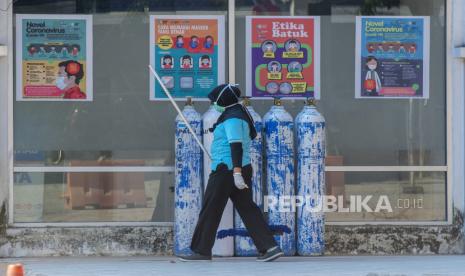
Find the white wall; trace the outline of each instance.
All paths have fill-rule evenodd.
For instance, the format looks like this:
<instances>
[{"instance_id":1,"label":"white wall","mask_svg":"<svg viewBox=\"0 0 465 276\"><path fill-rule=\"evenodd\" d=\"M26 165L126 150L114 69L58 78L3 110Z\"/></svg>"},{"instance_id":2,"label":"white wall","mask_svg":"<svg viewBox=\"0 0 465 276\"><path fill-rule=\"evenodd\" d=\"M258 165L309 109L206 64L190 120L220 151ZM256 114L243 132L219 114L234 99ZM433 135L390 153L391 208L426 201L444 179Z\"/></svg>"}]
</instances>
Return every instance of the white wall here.
<instances>
[{"instance_id":1,"label":"white wall","mask_svg":"<svg viewBox=\"0 0 465 276\"><path fill-rule=\"evenodd\" d=\"M452 112L451 116L452 126L452 163L450 164L452 168L452 192L453 206L459 209L463 214L465 211L465 195L464 172L465 168L464 163L464 128L465 124L464 117L464 111L465 99L464 94L465 90L464 81L465 70L464 65L464 59L453 55L456 48L465 46L465 1L461 0L452 0L451 8L449 13L451 16L447 23L452 25L450 31L449 52L453 54L448 56L448 61L450 65L451 73L448 77L448 83L451 87L451 99Z\"/></svg>"},{"instance_id":2,"label":"white wall","mask_svg":"<svg viewBox=\"0 0 465 276\"><path fill-rule=\"evenodd\" d=\"M12 68L13 54L13 45L12 32L13 28L12 23L12 6L10 4L11 0L0 0L0 45L6 45L8 48L8 53L6 57L0 57L0 138L0 208L3 203L7 203L8 193L9 193L8 184L11 176L9 168L11 168L10 157L12 153L8 146L8 142L12 137L11 127L9 123L11 119L12 113L7 104L12 101L12 90L13 78L12 71L8 68Z\"/></svg>"}]
</instances>

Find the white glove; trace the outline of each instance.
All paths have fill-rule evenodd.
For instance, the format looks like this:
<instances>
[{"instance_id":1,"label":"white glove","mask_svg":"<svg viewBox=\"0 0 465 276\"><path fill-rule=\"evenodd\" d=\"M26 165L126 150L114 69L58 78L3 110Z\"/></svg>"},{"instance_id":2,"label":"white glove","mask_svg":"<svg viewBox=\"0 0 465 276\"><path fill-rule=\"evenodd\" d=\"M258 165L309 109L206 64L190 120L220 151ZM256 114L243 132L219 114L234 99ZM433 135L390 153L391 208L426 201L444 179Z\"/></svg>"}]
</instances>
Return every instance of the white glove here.
<instances>
[{"instance_id":1,"label":"white glove","mask_svg":"<svg viewBox=\"0 0 465 276\"><path fill-rule=\"evenodd\" d=\"M241 190L248 187L245 182L241 174L242 173L237 172L233 174L234 178L234 183L237 188Z\"/></svg>"}]
</instances>

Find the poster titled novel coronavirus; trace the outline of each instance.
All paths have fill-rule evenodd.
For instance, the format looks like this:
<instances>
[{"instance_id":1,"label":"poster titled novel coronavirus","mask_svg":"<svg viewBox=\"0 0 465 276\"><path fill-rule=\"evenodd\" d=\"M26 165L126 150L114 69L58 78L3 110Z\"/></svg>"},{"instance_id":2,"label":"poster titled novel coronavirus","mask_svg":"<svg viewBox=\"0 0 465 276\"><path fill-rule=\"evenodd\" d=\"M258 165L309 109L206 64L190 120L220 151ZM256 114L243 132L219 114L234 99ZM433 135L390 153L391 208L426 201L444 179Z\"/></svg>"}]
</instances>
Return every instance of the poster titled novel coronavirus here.
<instances>
[{"instance_id":1,"label":"poster titled novel coronavirus","mask_svg":"<svg viewBox=\"0 0 465 276\"><path fill-rule=\"evenodd\" d=\"M40 101L89 101L93 100L92 81L92 17L88 15L16 15L16 56L17 76L16 99L20 101L25 100Z\"/></svg>"},{"instance_id":2,"label":"poster titled novel coronavirus","mask_svg":"<svg viewBox=\"0 0 465 276\"><path fill-rule=\"evenodd\" d=\"M218 85L224 82L224 16L160 16L150 16L150 63L159 75L162 81L173 97L180 100L189 97L206 100L209 92ZM152 75L150 81L150 100L164 100L168 99L160 85Z\"/></svg>"},{"instance_id":3,"label":"poster titled novel coronavirus","mask_svg":"<svg viewBox=\"0 0 465 276\"><path fill-rule=\"evenodd\" d=\"M305 97L320 98L319 81L320 36L319 17L271 17L249 16L246 20L247 31L246 46L246 63L247 95L254 97Z\"/></svg>"},{"instance_id":4,"label":"poster titled novel coronavirus","mask_svg":"<svg viewBox=\"0 0 465 276\"><path fill-rule=\"evenodd\" d=\"M396 17L371 17L361 16L356 18L356 75L355 84L356 98L421 98L425 99L429 97L429 62L430 40L429 17L406 17L402 16Z\"/></svg>"}]
</instances>

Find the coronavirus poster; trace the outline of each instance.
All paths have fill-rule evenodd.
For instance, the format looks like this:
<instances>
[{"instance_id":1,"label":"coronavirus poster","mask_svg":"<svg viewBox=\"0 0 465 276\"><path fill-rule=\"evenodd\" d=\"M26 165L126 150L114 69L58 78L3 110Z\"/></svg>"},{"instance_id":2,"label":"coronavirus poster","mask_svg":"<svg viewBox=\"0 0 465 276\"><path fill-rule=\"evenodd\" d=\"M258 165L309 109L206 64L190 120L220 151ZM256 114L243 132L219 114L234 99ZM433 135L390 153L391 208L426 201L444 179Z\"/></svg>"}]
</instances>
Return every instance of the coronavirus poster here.
<instances>
[{"instance_id":1,"label":"coronavirus poster","mask_svg":"<svg viewBox=\"0 0 465 276\"><path fill-rule=\"evenodd\" d=\"M320 37L319 17L263 17L249 16L246 20L247 31L246 46L246 62L247 94L252 97L292 97L303 98L311 97L320 99L319 81Z\"/></svg>"},{"instance_id":2,"label":"coronavirus poster","mask_svg":"<svg viewBox=\"0 0 465 276\"><path fill-rule=\"evenodd\" d=\"M164 84L173 97L180 100L189 97L207 100L208 93L215 87L224 82L224 16L159 16L150 16L150 64L155 68ZM164 100L168 99L164 92L153 76L150 76L150 100Z\"/></svg>"},{"instance_id":3,"label":"coronavirus poster","mask_svg":"<svg viewBox=\"0 0 465 276\"><path fill-rule=\"evenodd\" d=\"M17 76L16 99L20 101L89 101L93 100L92 83L92 17L88 15L16 15L16 54Z\"/></svg>"},{"instance_id":4,"label":"coronavirus poster","mask_svg":"<svg viewBox=\"0 0 465 276\"><path fill-rule=\"evenodd\" d=\"M429 17L369 17L361 16L356 18L356 77L355 84L356 98L421 98L425 99L429 97L429 60L430 42Z\"/></svg>"}]
</instances>

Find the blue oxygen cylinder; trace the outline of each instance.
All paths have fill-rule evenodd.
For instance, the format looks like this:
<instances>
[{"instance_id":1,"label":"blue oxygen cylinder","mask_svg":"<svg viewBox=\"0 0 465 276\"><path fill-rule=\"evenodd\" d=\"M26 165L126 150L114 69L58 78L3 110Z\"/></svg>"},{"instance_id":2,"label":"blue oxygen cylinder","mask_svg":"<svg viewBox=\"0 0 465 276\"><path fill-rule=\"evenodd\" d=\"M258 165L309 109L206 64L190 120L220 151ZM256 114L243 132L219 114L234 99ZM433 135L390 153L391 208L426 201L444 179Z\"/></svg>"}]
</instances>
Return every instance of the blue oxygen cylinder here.
<instances>
[{"instance_id":1,"label":"blue oxygen cylinder","mask_svg":"<svg viewBox=\"0 0 465 276\"><path fill-rule=\"evenodd\" d=\"M258 113L250 105L250 98L245 98L243 103L246 107L252 117L257 133L257 137L251 142L250 149L250 159L253 171L251 188L254 202L263 210L263 200L262 177L263 149L262 138L263 126L262 119ZM258 253L253 241L250 237L238 236L235 237L235 256L254 256ZM245 226L236 210L234 215L235 229L245 229Z\"/></svg>"},{"instance_id":2,"label":"blue oxygen cylinder","mask_svg":"<svg viewBox=\"0 0 465 276\"><path fill-rule=\"evenodd\" d=\"M325 119L317 110L312 99L310 99L296 118L295 122L297 141L297 195L301 196L302 202L296 204L297 210L297 251L299 255L320 255L324 253L325 245L324 235L325 219L323 209L323 198L325 194Z\"/></svg>"},{"instance_id":3,"label":"blue oxygen cylinder","mask_svg":"<svg viewBox=\"0 0 465 276\"><path fill-rule=\"evenodd\" d=\"M217 121L221 113L215 110L211 104L209 108L202 117L203 125L203 144L207 151L211 153L211 147L213 140L213 133L209 131ZM212 249L212 254L215 256L221 256L226 257L234 255L234 239L232 236L221 239L216 239L214 245ZM233 228L233 205L231 200L228 200L223 213L218 230L219 231ZM204 181L205 185L204 190L206 187L211 170L211 161L207 156L204 160Z\"/></svg>"},{"instance_id":4,"label":"blue oxygen cylinder","mask_svg":"<svg viewBox=\"0 0 465 276\"><path fill-rule=\"evenodd\" d=\"M190 245L201 208L202 198L203 193L202 188L203 153L200 147L195 140L193 135L189 131L186 125L179 116L176 117L175 146L175 206L174 229L174 255L187 255L191 254ZM194 108L189 97L182 112L199 138L202 139L202 121L201 116Z\"/></svg>"},{"instance_id":5,"label":"blue oxygen cylinder","mask_svg":"<svg viewBox=\"0 0 465 276\"><path fill-rule=\"evenodd\" d=\"M282 225L286 226L291 230L290 233L285 233L275 236L277 242L283 251L285 255L290 256L295 255L296 250L295 231L295 210L292 210L290 202L295 194L294 173L294 124L292 116L283 108L280 99L275 99L274 104L264 117L264 123L266 147L266 169L267 174L266 178L267 196L264 203L265 208L265 212L268 212L268 221L269 225ZM271 205L274 201L274 206Z\"/></svg>"}]
</instances>

